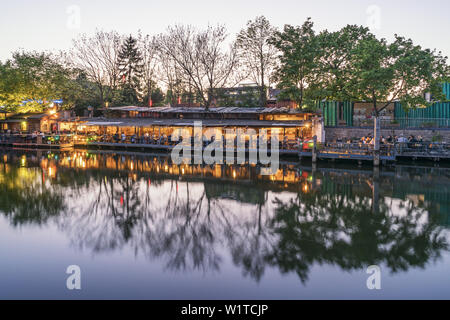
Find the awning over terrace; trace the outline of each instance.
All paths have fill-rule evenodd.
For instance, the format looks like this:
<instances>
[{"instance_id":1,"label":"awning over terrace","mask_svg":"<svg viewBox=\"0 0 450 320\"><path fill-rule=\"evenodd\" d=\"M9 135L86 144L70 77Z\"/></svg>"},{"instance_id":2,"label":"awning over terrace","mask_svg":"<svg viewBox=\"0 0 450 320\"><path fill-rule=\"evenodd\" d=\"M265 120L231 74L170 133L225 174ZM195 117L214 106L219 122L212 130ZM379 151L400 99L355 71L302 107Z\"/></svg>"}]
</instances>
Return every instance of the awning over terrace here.
<instances>
[{"instance_id":1,"label":"awning over terrace","mask_svg":"<svg viewBox=\"0 0 450 320\"><path fill-rule=\"evenodd\" d=\"M110 121L107 119L93 119L82 124L86 126L106 126L129 127L140 127L163 126L170 126L174 127L187 126L194 126L195 122L201 123L202 126L211 127L300 127L304 126L307 122L301 120L291 121L282 121L250 120L244 120L226 119L222 120L208 119L203 120L185 119L162 119L140 118L122 118L117 121Z\"/></svg>"},{"instance_id":2,"label":"awning over terrace","mask_svg":"<svg viewBox=\"0 0 450 320\"><path fill-rule=\"evenodd\" d=\"M213 113L228 113L251 114L263 113L268 114L300 114L304 113L303 111L290 108L286 107L277 108L273 107L266 108L262 108L228 107L211 107L207 112L205 108L197 107L172 107L168 106L156 107L148 107L126 106L122 106L120 107L110 107L109 110L118 111L127 111L144 112L167 113L202 113L206 112Z\"/></svg>"}]
</instances>

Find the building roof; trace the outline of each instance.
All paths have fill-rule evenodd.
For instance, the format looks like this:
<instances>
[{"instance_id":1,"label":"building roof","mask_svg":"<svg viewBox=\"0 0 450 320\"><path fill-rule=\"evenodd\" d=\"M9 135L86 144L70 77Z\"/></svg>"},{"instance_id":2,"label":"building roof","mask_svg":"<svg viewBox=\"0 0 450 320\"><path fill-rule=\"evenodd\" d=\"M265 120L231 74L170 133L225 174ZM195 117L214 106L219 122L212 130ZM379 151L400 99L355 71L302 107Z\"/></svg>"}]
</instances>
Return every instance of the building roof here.
<instances>
[{"instance_id":1,"label":"building roof","mask_svg":"<svg viewBox=\"0 0 450 320\"><path fill-rule=\"evenodd\" d=\"M1 119L0 122L3 123L19 123L24 121L27 119Z\"/></svg>"},{"instance_id":2,"label":"building roof","mask_svg":"<svg viewBox=\"0 0 450 320\"><path fill-rule=\"evenodd\" d=\"M145 112L168 113L219 113L223 114L227 113L240 114L303 114L304 112L300 110L295 109L286 107L268 107L264 108L260 107L215 107L211 107L208 111L204 108L200 107L172 107L168 106L156 107L148 107L126 106L120 107L110 107L109 110L118 111L130 111Z\"/></svg>"},{"instance_id":3,"label":"building roof","mask_svg":"<svg viewBox=\"0 0 450 320\"><path fill-rule=\"evenodd\" d=\"M44 117L49 116L49 115L45 113L40 113L42 114L32 114L26 117L28 119L42 119Z\"/></svg>"},{"instance_id":4,"label":"building roof","mask_svg":"<svg viewBox=\"0 0 450 320\"><path fill-rule=\"evenodd\" d=\"M129 106L121 106L119 107L110 107L105 109L105 110L122 111L132 111L145 112L149 112L149 109L153 109L148 107Z\"/></svg>"},{"instance_id":5,"label":"building roof","mask_svg":"<svg viewBox=\"0 0 450 320\"><path fill-rule=\"evenodd\" d=\"M228 126L232 127L236 126L241 127L296 127L301 126L306 122L301 120L291 121L277 121L255 120L241 120L231 119L225 120L205 119L201 120L187 119L169 119L147 118L119 118L115 119L99 118L93 118L82 124L89 126L106 126L129 127L161 126L193 126L195 122L201 122L202 126L213 127L221 127Z\"/></svg>"},{"instance_id":6,"label":"building roof","mask_svg":"<svg viewBox=\"0 0 450 320\"><path fill-rule=\"evenodd\" d=\"M0 120L0 121L5 122L16 122L25 121L31 119L31 120L36 119L41 119L46 116L48 116L48 114L44 113L25 113L21 114L15 114L5 119Z\"/></svg>"}]
</instances>

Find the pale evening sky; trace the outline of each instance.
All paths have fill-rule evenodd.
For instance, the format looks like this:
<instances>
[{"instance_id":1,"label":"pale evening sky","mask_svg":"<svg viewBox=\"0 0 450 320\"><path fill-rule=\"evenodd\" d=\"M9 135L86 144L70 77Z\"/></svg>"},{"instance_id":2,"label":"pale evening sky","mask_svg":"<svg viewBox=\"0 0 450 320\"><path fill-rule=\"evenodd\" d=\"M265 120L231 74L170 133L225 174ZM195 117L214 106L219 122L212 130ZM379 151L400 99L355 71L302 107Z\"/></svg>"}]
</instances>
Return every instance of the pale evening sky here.
<instances>
[{"instance_id":1,"label":"pale evening sky","mask_svg":"<svg viewBox=\"0 0 450 320\"><path fill-rule=\"evenodd\" d=\"M144 34L156 34L164 31L168 25L179 23L191 24L200 27L210 24L222 23L226 25L230 35L234 36L249 20L259 15L265 15L275 26L280 28L285 24L301 25L307 17L312 17L316 30L328 29L335 30L347 24L369 25L378 36L390 39L396 33L411 38L417 43L427 48L435 48L450 56L450 0L429 0L425 1L409 0L307 0L229 0L225 1L187 0L129 0L125 1L87 0L53 1L47 0L22 0L8 1L2 0L0 26L0 61L10 57L12 51L19 49L32 50L65 50L70 48L72 39L79 33L93 33L96 28L107 30L113 29L124 34L135 33L140 28Z\"/></svg>"}]
</instances>

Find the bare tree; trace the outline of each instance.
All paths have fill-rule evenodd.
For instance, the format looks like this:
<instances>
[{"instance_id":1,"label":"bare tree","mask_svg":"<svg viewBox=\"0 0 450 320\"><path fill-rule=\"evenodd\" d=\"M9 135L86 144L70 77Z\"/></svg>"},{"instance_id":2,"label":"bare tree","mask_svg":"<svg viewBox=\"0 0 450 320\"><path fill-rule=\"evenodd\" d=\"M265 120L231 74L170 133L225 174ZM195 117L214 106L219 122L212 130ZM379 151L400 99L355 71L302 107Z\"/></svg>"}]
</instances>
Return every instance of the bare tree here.
<instances>
[{"instance_id":1,"label":"bare tree","mask_svg":"<svg viewBox=\"0 0 450 320\"><path fill-rule=\"evenodd\" d=\"M175 103L176 97L180 96L186 89L184 85L183 76L180 68L172 56L163 51L158 50L158 67L160 68L159 79L164 85L167 90L167 97L170 103Z\"/></svg>"},{"instance_id":2,"label":"bare tree","mask_svg":"<svg viewBox=\"0 0 450 320\"><path fill-rule=\"evenodd\" d=\"M162 71L158 60L156 41L155 37L151 37L148 35L143 36L139 31L138 40L142 57L143 63L142 81L145 92L149 99L148 104L150 102L151 96L154 89L154 86L158 77L158 73Z\"/></svg>"},{"instance_id":3,"label":"bare tree","mask_svg":"<svg viewBox=\"0 0 450 320\"><path fill-rule=\"evenodd\" d=\"M84 71L89 80L93 82L97 85L99 92L99 96L102 106L105 104L105 101L112 92L117 88L119 80L119 73L118 56L120 48L121 37L117 32L113 31L108 32L97 30L93 36L89 36L85 34L80 35L77 39L73 40L73 48L70 55L71 64L75 67Z\"/></svg>"},{"instance_id":4,"label":"bare tree","mask_svg":"<svg viewBox=\"0 0 450 320\"><path fill-rule=\"evenodd\" d=\"M237 37L236 43L239 55L248 74L250 79L256 83L257 83L260 88L260 106L264 108L267 99L266 90L266 85L270 87L270 77L276 64L277 50L269 41L272 37L276 30L264 16L259 16L253 21L248 21L246 28L241 30Z\"/></svg>"},{"instance_id":5,"label":"bare tree","mask_svg":"<svg viewBox=\"0 0 450 320\"><path fill-rule=\"evenodd\" d=\"M181 81L187 84L189 83L201 99L206 109L210 107L214 99L214 89L230 85L235 85L241 80L235 77L238 66L238 58L236 49L234 44L227 50L224 49L227 36L225 26L220 26L214 27L208 26L207 30L198 31L191 26L176 25L168 28L167 34L158 35L158 48L162 54L171 58L180 70L182 77Z\"/></svg>"}]
</instances>

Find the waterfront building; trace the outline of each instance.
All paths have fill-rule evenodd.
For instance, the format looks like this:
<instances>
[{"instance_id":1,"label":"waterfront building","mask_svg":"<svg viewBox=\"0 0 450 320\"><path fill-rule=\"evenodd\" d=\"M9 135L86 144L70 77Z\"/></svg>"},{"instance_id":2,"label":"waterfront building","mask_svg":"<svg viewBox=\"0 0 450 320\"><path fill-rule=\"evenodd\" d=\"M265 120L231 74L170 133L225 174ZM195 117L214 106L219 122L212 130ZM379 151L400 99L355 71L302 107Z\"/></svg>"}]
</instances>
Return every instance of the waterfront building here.
<instances>
[{"instance_id":1,"label":"waterfront building","mask_svg":"<svg viewBox=\"0 0 450 320\"><path fill-rule=\"evenodd\" d=\"M194 124L200 122L204 129L213 128L224 135L226 129L244 129L253 128L257 134L264 129L267 133L268 139L274 130L280 133L279 139L295 143L298 138L306 140L317 134L319 141L323 138L320 114L311 112L303 112L297 109L285 108L250 108L228 107L215 107L208 110L201 108L188 108L156 107L152 108L132 106L109 107L107 117L93 118L78 122L76 131L80 134L89 135L89 134L106 135L124 134L128 136L135 135L139 137L149 135L158 138L163 136L167 137L173 134L174 130L182 128L193 134Z\"/></svg>"}]
</instances>

